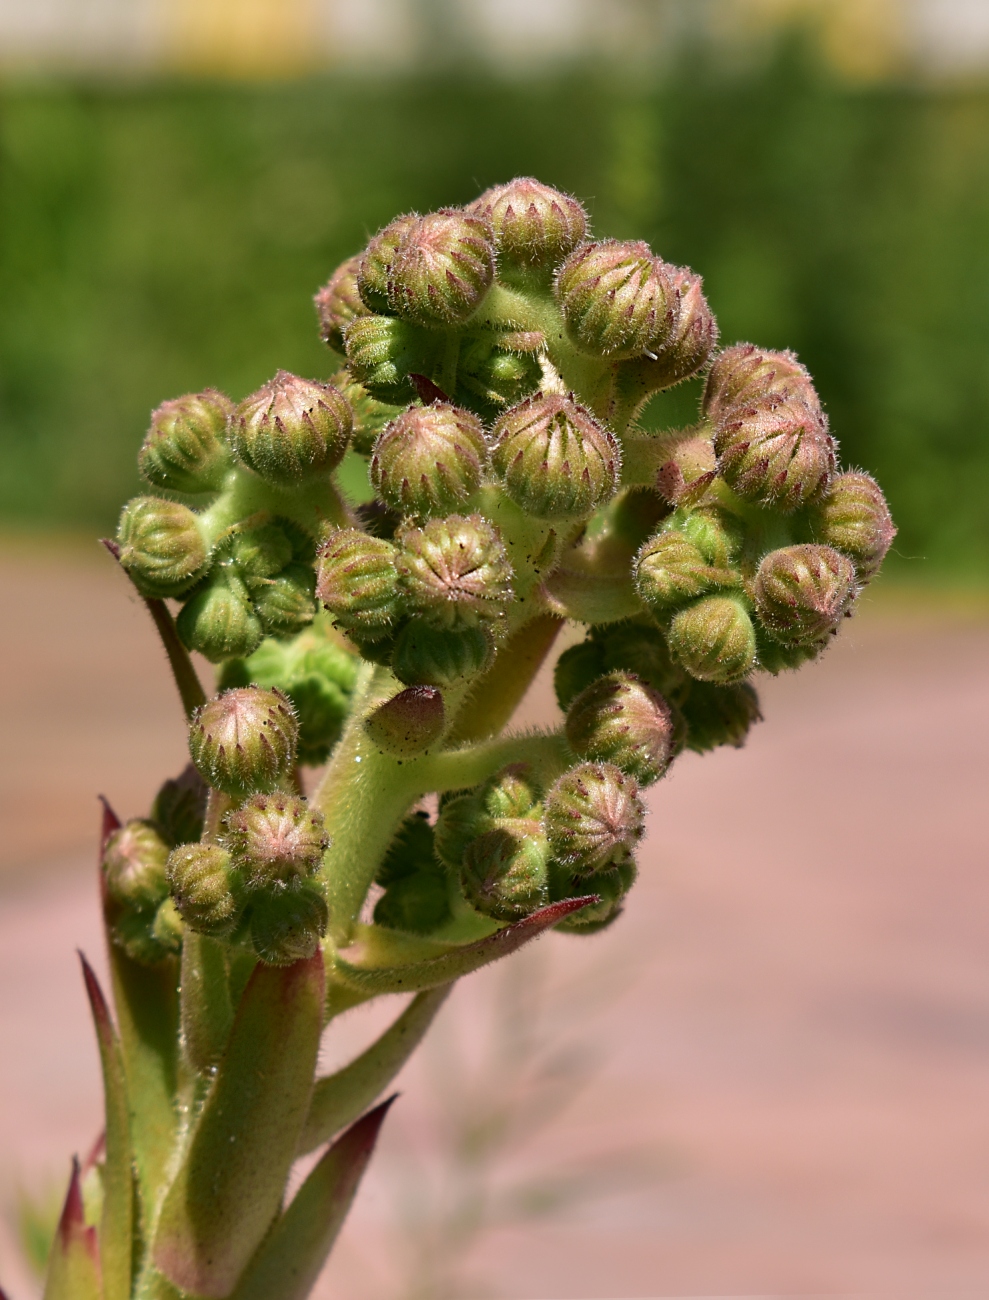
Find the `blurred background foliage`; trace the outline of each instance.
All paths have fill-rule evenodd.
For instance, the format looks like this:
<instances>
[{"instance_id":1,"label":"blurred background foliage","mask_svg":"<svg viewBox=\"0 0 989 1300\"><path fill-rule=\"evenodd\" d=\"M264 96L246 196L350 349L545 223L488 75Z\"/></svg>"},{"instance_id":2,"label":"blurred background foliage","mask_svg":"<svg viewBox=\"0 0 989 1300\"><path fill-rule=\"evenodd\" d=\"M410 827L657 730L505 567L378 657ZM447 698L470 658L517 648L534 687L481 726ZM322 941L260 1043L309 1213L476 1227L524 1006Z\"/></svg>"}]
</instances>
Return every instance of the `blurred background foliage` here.
<instances>
[{"instance_id":1,"label":"blurred background foliage","mask_svg":"<svg viewBox=\"0 0 989 1300\"><path fill-rule=\"evenodd\" d=\"M418 57L386 78L354 64L269 80L170 73L129 80L81 73L44 77L7 74L0 91L0 525L67 530L107 529L138 482L133 460L151 408L166 397L213 383L240 398L280 367L327 377L336 365L316 336L311 296L333 267L397 212L465 202L493 182L529 172L584 199L601 234L644 237L665 257L700 269L726 340L797 349L818 380L847 464L870 469L887 489L900 530L893 571L919 577L985 580L989 574L989 94L979 80L926 80L896 57L896 42L869 41L855 25L866 14L878 32L875 4L818 9L847 22L792 26L784 0L748 0L750 27L771 11L787 19L757 57L736 57L741 46L682 33L673 57L632 60L578 53L515 76L471 53L434 3L423 5ZM653 422L688 422L695 395L689 388L659 402Z\"/></svg>"}]
</instances>

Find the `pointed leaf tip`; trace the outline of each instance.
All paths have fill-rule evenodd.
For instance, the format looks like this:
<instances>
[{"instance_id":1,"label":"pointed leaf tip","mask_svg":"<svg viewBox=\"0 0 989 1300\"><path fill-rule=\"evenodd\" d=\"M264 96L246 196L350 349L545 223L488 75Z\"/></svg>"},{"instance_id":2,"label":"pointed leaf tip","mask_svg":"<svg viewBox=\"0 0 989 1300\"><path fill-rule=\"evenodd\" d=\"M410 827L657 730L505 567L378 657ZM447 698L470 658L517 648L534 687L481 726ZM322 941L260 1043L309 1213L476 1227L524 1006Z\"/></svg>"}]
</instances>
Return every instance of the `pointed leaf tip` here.
<instances>
[{"instance_id":1,"label":"pointed leaf tip","mask_svg":"<svg viewBox=\"0 0 989 1300\"><path fill-rule=\"evenodd\" d=\"M122 827L122 823L106 798L101 793L98 797L102 807L102 817L100 837L100 854L101 860L105 850L107 842L112 834Z\"/></svg>"},{"instance_id":2,"label":"pointed leaf tip","mask_svg":"<svg viewBox=\"0 0 989 1300\"><path fill-rule=\"evenodd\" d=\"M102 1300L103 1294L96 1228L85 1226L81 1181L81 1171L78 1157L73 1157L69 1188L50 1253L44 1295L44 1300Z\"/></svg>"},{"instance_id":3,"label":"pointed leaf tip","mask_svg":"<svg viewBox=\"0 0 989 1300\"><path fill-rule=\"evenodd\" d=\"M119 561L121 550L117 542L110 538L101 538L100 543L111 555L115 559Z\"/></svg>"}]
</instances>

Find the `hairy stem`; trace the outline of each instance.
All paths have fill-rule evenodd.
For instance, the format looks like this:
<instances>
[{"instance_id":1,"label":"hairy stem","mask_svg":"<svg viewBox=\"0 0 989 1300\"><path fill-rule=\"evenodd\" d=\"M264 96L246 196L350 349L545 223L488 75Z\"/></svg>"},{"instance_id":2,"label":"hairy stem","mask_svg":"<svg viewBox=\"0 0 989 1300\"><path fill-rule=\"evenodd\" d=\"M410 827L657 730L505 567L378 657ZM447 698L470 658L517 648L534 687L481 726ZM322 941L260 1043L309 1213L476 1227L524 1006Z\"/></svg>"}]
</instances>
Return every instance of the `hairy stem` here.
<instances>
[{"instance_id":1,"label":"hairy stem","mask_svg":"<svg viewBox=\"0 0 989 1300\"><path fill-rule=\"evenodd\" d=\"M498 733L508 723L547 656L563 624L563 620L555 614L541 614L519 628L503 647L490 670L475 683L451 730L448 741L452 745L485 739Z\"/></svg>"}]
</instances>

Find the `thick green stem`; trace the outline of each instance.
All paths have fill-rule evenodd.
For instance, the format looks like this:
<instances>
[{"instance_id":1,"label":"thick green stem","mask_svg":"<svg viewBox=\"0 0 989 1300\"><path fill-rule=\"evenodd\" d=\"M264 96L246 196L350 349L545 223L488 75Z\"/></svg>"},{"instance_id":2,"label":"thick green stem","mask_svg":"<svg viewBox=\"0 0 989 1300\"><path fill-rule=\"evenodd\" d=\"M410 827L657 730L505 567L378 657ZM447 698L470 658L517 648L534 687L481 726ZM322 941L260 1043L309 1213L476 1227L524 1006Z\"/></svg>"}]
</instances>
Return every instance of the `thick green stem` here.
<instances>
[{"instance_id":1,"label":"thick green stem","mask_svg":"<svg viewBox=\"0 0 989 1300\"><path fill-rule=\"evenodd\" d=\"M430 757L424 765L423 776L428 776L430 790L438 792L469 788L485 780L510 763L521 762L531 764L536 778L545 784L551 783L562 771L574 762L575 758L562 732L511 735L467 748L446 751Z\"/></svg>"},{"instance_id":2,"label":"thick green stem","mask_svg":"<svg viewBox=\"0 0 989 1300\"><path fill-rule=\"evenodd\" d=\"M335 484L328 478L322 478L291 488L281 488L267 482L239 465L230 471L221 493L209 508L198 517L205 541L212 546L225 530L260 512L265 512L291 519L317 536L327 523L343 525L350 521L348 509Z\"/></svg>"},{"instance_id":3,"label":"thick green stem","mask_svg":"<svg viewBox=\"0 0 989 1300\"><path fill-rule=\"evenodd\" d=\"M508 723L547 656L563 624L563 620L555 614L542 614L520 627L501 649L492 668L473 685L469 696L455 722L448 739L448 744L461 744L494 736Z\"/></svg>"}]
</instances>

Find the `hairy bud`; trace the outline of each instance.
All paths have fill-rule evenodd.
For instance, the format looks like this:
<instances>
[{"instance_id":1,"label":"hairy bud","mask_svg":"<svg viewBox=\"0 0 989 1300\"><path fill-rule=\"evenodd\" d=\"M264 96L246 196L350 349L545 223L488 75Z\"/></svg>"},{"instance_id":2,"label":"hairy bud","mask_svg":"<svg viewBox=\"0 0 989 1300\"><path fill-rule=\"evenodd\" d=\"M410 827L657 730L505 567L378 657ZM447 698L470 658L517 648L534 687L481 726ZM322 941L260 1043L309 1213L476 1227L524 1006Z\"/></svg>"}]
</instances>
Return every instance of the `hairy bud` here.
<instances>
[{"instance_id":1,"label":"hairy bud","mask_svg":"<svg viewBox=\"0 0 989 1300\"><path fill-rule=\"evenodd\" d=\"M568 648L558 657L554 670L554 689L559 708L566 713L575 698L605 673L602 647L594 640L586 640Z\"/></svg>"},{"instance_id":2,"label":"hairy bud","mask_svg":"<svg viewBox=\"0 0 989 1300\"><path fill-rule=\"evenodd\" d=\"M179 846L173 850L167 861L167 875L173 901L183 921L195 931L209 935L222 936L234 928L241 910L236 879L230 854L219 846L198 843Z\"/></svg>"},{"instance_id":3,"label":"hairy bud","mask_svg":"<svg viewBox=\"0 0 989 1300\"><path fill-rule=\"evenodd\" d=\"M397 548L390 542L355 529L340 529L330 535L319 551L316 587L317 597L342 627L372 641L386 636L399 614L400 599L398 569L396 564Z\"/></svg>"},{"instance_id":4,"label":"hairy bud","mask_svg":"<svg viewBox=\"0 0 989 1300\"><path fill-rule=\"evenodd\" d=\"M225 819L223 843L231 854L235 865L243 871L246 885L250 890L293 885L313 874L318 868L328 842L321 813L296 796L278 792L252 795L241 807L228 813Z\"/></svg>"},{"instance_id":5,"label":"hairy bud","mask_svg":"<svg viewBox=\"0 0 989 1300\"><path fill-rule=\"evenodd\" d=\"M758 697L750 683L743 682L722 686L707 682L694 681L680 706L687 728L686 747L698 753L703 753L723 745L742 747L753 724L762 720Z\"/></svg>"},{"instance_id":6,"label":"hairy bud","mask_svg":"<svg viewBox=\"0 0 989 1300\"><path fill-rule=\"evenodd\" d=\"M644 785L649 785L665 774L674 754L674 723L670 706L658 693L641 681L627 673L610 673L585 688L570 705L566 721L566 736L573 750L581 758L592 761L612 763Z\"/></svg>"},{"instance_id":7,"label":"hairy bud","mask_svg":"<svg viewBox=\"0 0 989 1300\"><path fill-rule=\"evenodd\" d=\"M460 869L460 881L465 897L476 910L501 922L512 922L533 912L548 901L547 874L548 845L537 821L517 823L517 833L501 827L488 830L470 841L465 848Z\"/></svg>"},{"instance_id":8,"label":"hairy bud","mask_svg":"<svg viewBox=\"0 0 989 1300\"><path fill-rule=\"evenodd\" d=\"M398 315L426 328L444 328L462 323L473 314L491 285L494 277L494 250L488 223L465 212L450 209L428 214L409 225L402 236L394 256L388 290L389 304Z\"/></svg>"},{"instance_id":9,"label":"hairy bud","mask_svg":"<svg viewBox=\"0 0 989 1300\"><path fill-rule=\"evenodd\" d=\"M361 259L359 255L348 259L336 269L326 284L315 294L314 301L317 311L321 338L330 348L341 354L345 352L344 333L347 326L359 316L370 315L369 309L362 300L358 288L357 277Z\"/></svg>"},{"instance_id":10,"label":"hairy bud","mask_svg":"<svg viewBox=\"0 0 989 1300\"><path fill-rule=\"evenodd\" d=\"M141 594L151 598L167 598L181 595L190 589L206 570L209 557L196 515L184 505L158 498L142 496L134 498L124 507L118 527L119 560Z\"/></svg>"},{"instance_id":11,"label":"hairy bud","mask_svg":"<svg viewBox=\"0 0 989 1300\"><path fill-rule=\"evenodd\" d=\"M673 268L654 256L645 242L611 240L579 246L561 268L556 278L556 291L569 335L576 345L589 354L619 360L658 354L671 340L678 320L679 306Z\"/></svg>"},{"instance_id":12,"label":"hairy bud","mask_svg":"<svg viewBox=\"0 0 989 1300\"><path fill-rule=\"evenodd\" d=\"M108 894L116 901L139 910L155 909L168 894L166 867L170 848L151 822L137 819L129 821L111 835L104 850L103 867Z\"/></svg>"},{"instance_id":13,"label":"hairy bud","mask_svg":"<svg viewBox=\"0 0 989 1300\"><path fill-rule=\"evenodd\" d=\"M293 546L287 530L274 522L258 524L244 524L234 528L221 539L215 554L215 564L230 564L251 591L267 580L280 572L293 560Z\"/></svg>"},{"instance_id":14,"label":"hairy bud","mask_svg":"<svg viewBox=\"0 0 989 1300\"><path fill-rule=\"evenodd\" d=\"M353 413L344 396L330 385L306 380L280 369L274 378L240 404L231 425L231 442L238 457L263 478L281 486L292 487L310 478L327 474L337 466L345 453L353 424Z\"/></svg>"},{"instance_id":15,"label":"hairy bud","mask_svg":"<svg viewBox=\"0 0 989 1300\"><path fill-rule=\"evenodd\" d=\"M644 831L643 820L644 811L635 780L610 763L584 763L563 774L548 793L545 804L544 827L552 854L576 876L584 876L614 864L627 861Z\"/></svg>"},{"instance_id":16,"label":"hairy bud","mask_svg":"<svg viewBox=\"0 0 989 1300\"><path fill-rule=\"evenodd\" d=\"M314 596L315 575L311 565L295 561L274 577L263 581L253 593L253 604L265 635L282 637L295 635L312 622L316 611Z\"/></svg>"},{"instance_id":17,"label":"hairy bud","mask_svg":"<svg viewBox=\"0 0 989 1300\"><path fill-rule=\"evenodd\" d=\"M400 681L407 685L425 685L445 689L458 685L482 673L490 662L492 646L488 636L479 626L464 626L441 629L421 618L414 618L407 622L397 636L391 660L392 670Z\"/></svg>"},{"instance_id":18,"label":"hairy bud","mask_svg":"<svg viewBox=\"0 0 989 1300\"><path fill-rule=\"evenodd\" d=\"M586 237L588 222L587 213L577 200L530 177L518 177L507 183L490 188L469 206L469 210L491 225L499 258L526 270L552 270Z\"/></svg>"},{"instance_id":19,"label":"hairy bud","mask_svg":"<svg viewBox=\"0 0 989 1300\"><path fill-rule=\"evenodd\" d=\"M177 954L181 947L183 924L171 898L166 897L155 910L137 910L123 909L114 917L109 931L112 942L123 950L134 961L143 966L154 966Z\"/></svg>"},{"instance_id":20,"label":"hairy bud","mask_svg":"<svg viewBox=\"0 0 989 1300\"><path fill-rule=\"evenodd\" d=\"M852 562L844 555L828 546L805 544L778 549L765 556L755 576L753 590L757 616L772 636L782 643L796 646L817 644L835 630L857 595L856 575Z\"/></svg>"},{"instance_id":21,"label":"hairy bud","mask_svg":"<svg viewBox=\"0 0 989 1300\"><path fill-rule=\"evenodd\" d=\"M369 456L382 429L398 417L404 407L388 402L383 402L372 396L364 386L357 381L346 367L335 373L329 381L345 396L353 411L354 427L351 439L351 448L361 456Z\"/></svg>"},{"instance_id":22,"label":"hairy bud","mask_svg":"<svg viewBox=\"0 0 989 1300\"><path fill-rule=\"evenodd\" d=\"M426 686L410 686L381 705L365 720L364 727L370 739L379 749L399 757L410 757L427 751L441 737L445 724L445 714L442 693L434 687Z\"/></svg>"},{"instance_id":23,"label":"hairy bud","mask_svg":"<svg viewBox=\"0 0 989 1300\"><path fill-rule=\"evenodd\" d=\"M815 533L821 541L841 551L853 560L860 581L866 581L878 571L897 531L882 491L872 477L862 472L848 472L834 477L827 492L817 507L813 521Z\"/></svg>"},{"instance_id":24,"label":"hairy bud","mask_svg":"<svg viewBox=\"0 0 989 1300\"><path fill-rule=\"evenodd\" d=\"M196 841L201 837L207 798L207 787L191 762L177 778L166 780L159 789L152 807L151 818L159 828L170 846Z\"/></svg>"},{"instance_id":25,"label":"hairy bud","mask_svg":"<svg viewBox=\"0 0 989 1300\"><path fill-rule=\"evenodd\" d=\"M419 515L445 514L463 504L479 487L486 455L484 434L479 420L470 413L446 403L436 403L425 407L408 409L381 433L374 447L370 465L370 478L375 489L385 502L398 512Z\"/></svg>"},{"instance_id":26,"label":"hairy bud","mask_svg":"<svg viewBox=\"0 0 989 1300\"><path fill-rule=\"evenodd\" d=\"M176 624L180 638L188 648L199 652L211 662L218 663L232 656L247 656L257 648L263 638L263 629L245 586L235 572L221 568L202 587L195 591L179 613Z\"/></svg>"},{"instance_id":27,"label":"hairy bud","mask_svg":"<svg viewBox=\"0 0 989 1300\"><path fill-rule=\"evenodd\" d=\"M272 790L288 772L294 760L298 733L298 722L287 698L281 691L244 687L225 691L211 699L196 712L190 724L189 747L193 762L208 785L235 798Z\"/></svg>"},{"instance_id":28,"label":"hairy bud","mask_svg":"<svg viewBox=\"0 0 989 1300\"><path fill-rule=\"evenodd\" d=\"M715 431L714 443L718 456L719 473L740 496L789 512L808 501L828 485L836 467L835 442L828 432L826 420L819 410L796 398L788 398L777 403L736 408Z\"/></svg>"},{"instance_id":29,"label":"hairy bud","mask_svg":"<svg viewBox=\"0 0 989 1300\"><path fill-rule=\"evenodd\" d=\"M485 331L465 339L461 347L457 374L458 392L470 394L469 400L486 415L497 414L537 389L542 379L542 368L535 348L520 344L529 344L533 336L542 339L542 335L497 334Z\"/></svg>"},{"instance_id":30,"label":"hairy bud","mask_svg":"<svg viewBox=\"0 0 989 1300\"><path fill-rule=\"evenodd\" d=\"M541 518L585 516L612 496L617 489L621 465L620 449L613 435L570 397L538 393L506 412L495 424L492 462L512 500L524 510Z\"/></svg>"},{"instance_id":31,"label":"hairy bud","mask_svg":"<svg viewBox=\"0 0 989 1300\"><path fill-rule=\"evenodd\" d=\"M538 815L536 811L541 799L541 791L533 778L528 763L513 763L504 768L480 787L477 796L486 816L496 820L511 819L526 819Z\"/></svg>"},{"instance_id":32,"label":"hairy bud","mask_svg":"<svg viewBox=\"0 0 989 1300\"><path fill-rule=\"evenodd\" d=\"M268 965L288 965L313 956L328 925L328 908L322 888L317 881L309 880L292 889L287 889L260 896L253 904L251 914L251 941L260 960Z\"/></svg>"},{"instance_id":33,"label":"hairy bud","mask_svg":"<svg viewBox=\"0 0 989 1300\"><path fill-rule=\"evenodd\" d=\"M430 336L407 322L392 317L375 315L356 319L347 329L345 339L348 367L354 377L371 396L385 403L403 405L417 395L409 376L414 373L429 374L434 368L439 356L440 335Z\"/></svg>"},{"instance_id":34,"label":"hairy bud","mask_svg":"<svg viewBox=\"0 0 989 1300\"><path fill-rule=\"evenodd\" d=\"M394 219L373 238L358 261L357 284L360 297L371 312L385 315L389 310L389 288L396 251L404 235L420 219L414 214L407 214Z\"/></svg>"},{"instance_id":35,"label":"hairy bud","mask_svg":"<svg viewBox=\"0 0 989 1300\"><path fill-rule=\"evenodd\" d=\"M150 427L139 455L139 466L144 477L156 487L179 493L202 493L220 488L231 461L225 438L228 419L235 409L230 399L217 390L207 389L200 393L188 395L165 402L153 412Z\"/></svg>"},{"instance_id":36,"label":"hairy bud","mask_svg":"<svg viewBox=\"0 0 989 1300\"><path fill-rule=\"evenodd\" d=\"M679 690L686 679L682 671L673 661L666 639L658 627L631 621L595 630L594 636L602 651L603 672L622 671L631 673L640 678L666 698Z\"/></svg>"},{"instance_id":37,"label":"hairy bud","mask_svg":"<svg viewBox=\"0 0 989 1300\"><path fill-rule=\"evenodd\" d=\"M717 343L718 333L717 323L702 290L703 279L688 268L670 268L670 279L677 296L679 311L676 324L666 345L654 358L644 357L634 363L634 376L641 385L644 394L668 389L693 376L706 365Z\"/></svg>"},{"instance_id":38,"label":"hairy bud","mask_svg":"<svg viewBox=\"0 0 989 1300\"><path fill-rule=\"evenodd\" d=\"M599 901L590 904L571 914L554 928L562 932L588 935L598 932L617 919L622 909L623 900L636 880L637 870L633 861L629 860L579 877L558 864L551 871L551 895L554 900L570 897L597 895Z\"/></svg>"},{"instance_id":39,"label":"hairy bud","mask_svg":"<svg viewBox=\"0 0 989 1300\"><path fill-rule=\"evenodd\" d=\"M740 584L740 576L731 569L708 564L699 547L692 542L684 532L675 530L662 531L645 543L636 560L634 573L637 592L644 603L658 613L665 613L700 595L720 587L732 587Z\"/></svg>"},{"instance_id":40,"label":"hairy bud","mask_svg":"<svg viewBox=\"0 0 989 1300\"><path fill-rule=\"evenodd\" d=\"M721 423L740 407L755 405L777 404L788 398L794 398L820 412L820 403L808 371L791 351L776 352L760 349L751 344L741 343L723 350L715 359L709 372L702 401L702 411L712 422Z\"/></svg>"},{"instance_id":41,"label":"hairy bud","mask_svg":"<svg viewBox=\"0 0 989 1300\"><path fill-rule=\"evenodd\" d=\"M422 528L406 528L399 534L401 545L396 561L407 607L438 627L450 628L494 623L503 617L513 598L512 569L498 530L483 517L451 515L446 518L429 520Z\"/></svg>"},{"instance_id":42,"label":"hairy bud","mask_svg":"<svg viewBox=\"0 0 989 1300\"><path fill-rule=\"evenodd\" d=\"M747 675L755 665L756 651L755 630L745 605L739 597L728 595L708 595L686 607L674 616L668 631L668 642L673 656L693 677L721 684L737 681Z\"/></svg>"}]
</instances>

